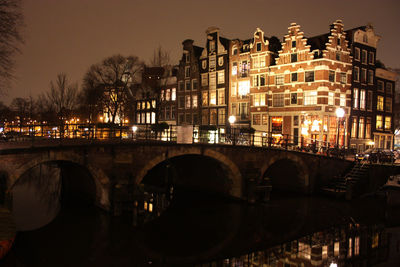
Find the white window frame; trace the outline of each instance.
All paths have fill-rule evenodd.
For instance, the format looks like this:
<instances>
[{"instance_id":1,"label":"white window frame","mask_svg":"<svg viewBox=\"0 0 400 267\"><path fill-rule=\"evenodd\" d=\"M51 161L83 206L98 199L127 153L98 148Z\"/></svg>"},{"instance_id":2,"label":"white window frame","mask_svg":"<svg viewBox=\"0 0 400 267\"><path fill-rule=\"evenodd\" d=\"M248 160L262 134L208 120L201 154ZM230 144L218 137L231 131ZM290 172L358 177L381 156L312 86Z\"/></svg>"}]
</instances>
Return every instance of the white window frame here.
<instances>
[{"instance_id":1,"label":"white window frame","mask_svg":"<svg viewBox=\"0 0 400 267\"><path fill-rule=\"evenodd\" d=\"M201 74L201 85L204 86L208 86L208 73L205 73Z\"/></svg>"},{"instance_id":2,"label":"white window frame","mask_svg":"<svg viewBox=\"0 0 400 267\"><path fill-rule=\"evenodd\" d=\"M223 69L222 71L218 71L218 79L217 83L220 84L224 84L225 82L225 72Z\"/></svg>"}]
</instances>

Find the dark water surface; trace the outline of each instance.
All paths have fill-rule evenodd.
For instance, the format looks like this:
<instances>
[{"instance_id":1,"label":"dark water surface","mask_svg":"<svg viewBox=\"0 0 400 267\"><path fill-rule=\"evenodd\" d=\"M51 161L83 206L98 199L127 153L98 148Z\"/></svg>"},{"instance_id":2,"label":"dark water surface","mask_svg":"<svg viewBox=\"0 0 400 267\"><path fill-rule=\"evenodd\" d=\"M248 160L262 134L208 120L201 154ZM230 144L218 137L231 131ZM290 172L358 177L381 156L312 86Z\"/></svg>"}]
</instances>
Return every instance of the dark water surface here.
<instances>
[{"instance_id":1,"label":"dark water surface","mask_svg":"<svg viewBox=\"0 0 400 267\"><path fill-rule=\"evenodd\" d=\"M284 266L282 262L293 253L293 243L297 243L294 254L299 255L299 240L318 234L320 240L328 245L333 243L332 236L343 237L340 254L343 254L340 266L397 266L400 261L399 210L386 207L382 198L372 197L355 200L348 202L320 197L308 197L291 195L273 194L270 202L264 205L251 205L207 195L190 192L176 195L170 207L159 217L139 227L133 227L131 217L128 213L121 217L114 217L92 206L73 205L63 208L52 222L36 230L18 232L12 252L0 264L2 266L192 266L198 264L205 266ZM348 238L354 229L364 229L365 237L361 236L362 244L358 256L348 256ZM372 248L375 232L379 232L379 241L377 247ZM307 267L309 260L306 255L304 259L298 259L297 263L303 262ZM286 252L282 252L283 244L291 244ZM320 266L327 266L327 260L323 260ZM328 261L336 260L332 253ZM269 261L269 265L261 265L261 261L265 264Z\"/></svg>"}]
</instances>

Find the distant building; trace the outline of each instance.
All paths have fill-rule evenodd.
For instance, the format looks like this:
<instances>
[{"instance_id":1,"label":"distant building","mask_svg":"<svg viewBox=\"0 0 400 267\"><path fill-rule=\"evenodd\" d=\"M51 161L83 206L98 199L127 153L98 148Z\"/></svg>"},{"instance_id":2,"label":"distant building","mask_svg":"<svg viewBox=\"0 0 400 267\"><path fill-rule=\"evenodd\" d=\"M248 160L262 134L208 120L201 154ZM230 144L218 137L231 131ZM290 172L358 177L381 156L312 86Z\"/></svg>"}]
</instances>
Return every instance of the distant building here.
<instances>
[{"instance_id":1,"label":"distant building","mask_svg":"<svg viewBox=\"0 0 400 267\"><path fill-rule=\"evenodd\" d=\"M160 85L161 79L164 73L164 68L160 67L144 67L142 75L142 81L137 87L135 91L134 101L135 111L135 123L140 125L141 124L147 125L157 123L158 106L158 102L161 90Z\"/></svg>"},{"instance_id":2,"label":"distant building","mask_svg":"<svg viewBox=\"0 0 400 267\"><path fill-rule=\"evenodd\" d=\"M160 93L159 104L159 116L158 121L159 123L164 122L170 125L176 125L176 110L177 88L177 75L178 69L174 66L166 66L163 76L161 79L160 84L161 89Z\"/></svg>"}]
</instances>

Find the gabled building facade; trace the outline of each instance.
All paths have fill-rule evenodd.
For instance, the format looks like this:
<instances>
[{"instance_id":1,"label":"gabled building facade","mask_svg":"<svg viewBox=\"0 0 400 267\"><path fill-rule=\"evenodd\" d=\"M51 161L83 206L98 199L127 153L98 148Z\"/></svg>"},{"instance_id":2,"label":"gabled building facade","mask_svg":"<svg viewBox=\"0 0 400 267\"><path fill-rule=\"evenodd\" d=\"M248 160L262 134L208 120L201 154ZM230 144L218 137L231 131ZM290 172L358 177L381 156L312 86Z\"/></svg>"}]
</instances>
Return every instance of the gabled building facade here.
<instances>
[{"instance_id":1,"label":"gabled building facade","mask_svg":"<svg viewBox=\"0 0 400 267\"><path fill-rule=\"evenodd\" d=\"M350 119L348 127L349 137L349 147L359 151L363 151L368 148L375 147L373 133L376 123L376 109L377 105L375 72L376 74L376 58L377 46L381 36L376 35L371 25L360 27L346 31L348 40L351 46L351 50L353 59L352 63L353 67L352 74L352 98Z\"/></svg>"},{"instance_id":2,"label":"gabled building facade","mask_svg":"<svg viewBox=\"0 0 400 267\"><path fill-rule=\"evenodd\" d=\"M374 99L376 99L376 111L374 114L372 132L374 143L374 147L388 149L394 149L394 115L395 87L395 82L398 74L382 68L376 68L375 74L376 82L376 92L374 95Z\"/></svg>"},{"instance_id":3,"label":"gabled building facade","mask_svg":"<svg viewBox=\"0 0 400 267\"><path fill-rule=\"evenodd\" d=\"M294 145L305 146L312 143L325 147L338 145L346 146L345 127L350 111L351 63L350 53L341 21L336 21L333 25L329 34L306 39L298 24L292 23L282 43L282 47L276 59L276 64L263 69L254 74L252 81L252 88L261 94L266 94L266 102L265 113L260 109L260 118L254 116L251 123L258 128L266 131L276 142L285 138L293 141ZM344 109L345 117L339 120L335 111L340 107ZM261 75L266 75L266 86L256 86L261 79ZM266 126L258 127L260 121ZM259 100L255 99L254 107ZM255 109L252 115L258 114Z\"/></svg>"},{"instance_id":4,"label":"gabled building facade","mask_svg":"<svg viewBox=\"0 0 400 267\"><path fill-rule=\"evenodd\" d=\"M203 52L203 48L193 45L193 40L188 39L182 42L183 48L183 52L182 57L179 63L177 75L178 86L177 97L177 125L200 125L201 107L200 99L201 95L200 84L200 63L199 59L202 52Z\"/></svg>"},{"instance_id":5,"label":"gabled building facade","mask_svg":"<svg viewBox=\"0 0 400 267\"><path fill-rule=\"evenodd\" d=\"M159 112L158 123L164 122L170 125L176 125L176 110L177 88L177 76L178 68L174 66L167 66L163 68L166 69L165 70L160 82L160 88L161 88L160 92L159 103L158 108Z\"/></svg>"},{"instance_id":6,"label":"gabled building facade","mask_svg":"<svg viewBox=\"0 0 400 267\"><path fill-rule=\"evenodd\" d=\"M200 70L201 80L200 84L201 92L201 125L214 125L220 129L224 129L227 123L228 105L229 78L228 74L229 70L229 58L228 54L229 46L229 40L220 36L220 29L215 27L211 27L206 30L207 38L206 45L200 57L200 62L201 66Z\"/></svg>"}]
</instances>

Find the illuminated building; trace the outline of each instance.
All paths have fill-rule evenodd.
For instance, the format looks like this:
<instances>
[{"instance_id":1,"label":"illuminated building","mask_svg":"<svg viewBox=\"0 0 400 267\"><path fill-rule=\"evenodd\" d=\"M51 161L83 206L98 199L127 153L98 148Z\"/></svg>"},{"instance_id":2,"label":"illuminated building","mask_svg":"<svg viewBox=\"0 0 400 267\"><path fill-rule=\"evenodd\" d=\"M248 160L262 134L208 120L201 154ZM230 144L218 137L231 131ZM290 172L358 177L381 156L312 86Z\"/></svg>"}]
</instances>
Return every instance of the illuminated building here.
<instances>
[{"instance_id":1,"label":"illuminated building","mask_svg":"<svg viewBox=\"0 0 400 267\"><path fill-rule=\"evenodd\" d=\"M161 87L159 103L159 116L158 121L167 123L169 125L176 125L176 110L177 88L177 68L172 66L165 67L165 71L160 83Z\"/></svg>"},{"instance_id":2,"label":"illuminated building","mask_svg":"<svg viewBox=\"0 0 400 267\"><path fill-rule=\"evenodd\" d=\"M177 100L177 125L200 125L201 108L201 104L200 74L200 63L199 58L203 50L203 48L193 45L193 40L188 39L182 42L183 48L183 52L181 60L179 62L179 66L177 76L178 83Z\"/></svg>"},{"instance_id":3,"label":"illuminated building","mask_svg":"<svg viewBox=\"0 0 400 267\"><path fill-rule=\"evenodd\" d=\"M394 143L394 103L395 83L397 76L397 74L391 71L381 68L376 68L375 76L376 80L376 93L374 94L374 98L376 102L376 112L373 113L374 115L372 119L372 132L374 143L374 147L380 148L393 149Z\"/></svg>"},{"instance_id":4,"label":"illuminated building","mask_svg":"<svg viewBox=\"0 0 400 267\"><path fill-rule=\"evenodd\" d=\"M200 57L200 70L201 106L201 125L214 125L219 129L224 129L227 122L227 104L229 85L229 79L227 75L229 72L229 59L228 55L229 45L229 40L220 36L219 28L211 27L206 30L207 38L206 45Z\"/></svg>"},{"instance_id":5,"label":"illuminated building","mask_svg":"<svg viewBox=\"0 0 400 267\"><path fill-rule=\"evenodd\" d=\"M259 130L264 130L273 136L276 141L286 137L293 141L294 145L306 145L314 142L318 146L335 146L339 131L339 146L346 146L346 131L345 126L348 118L351 93L351 59L342 22L338 20L331 25L330 33L310 38L306 38L297 23L292 23L288 29L288 33L284 38L282 45L274 64L269 65L273 51L264 52L270 42L263 37L263 32L258 29L254 35L251 54L251 93L252 97L251 106L251 125ZM345 112L344 118L340 120L336 117L335 110L340 107L344 108ZM340 127L338 132L338 122Z\"/></svg>"}]
</instances>

